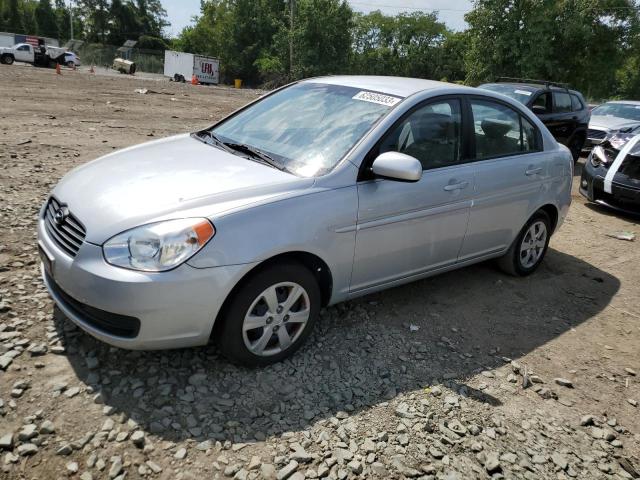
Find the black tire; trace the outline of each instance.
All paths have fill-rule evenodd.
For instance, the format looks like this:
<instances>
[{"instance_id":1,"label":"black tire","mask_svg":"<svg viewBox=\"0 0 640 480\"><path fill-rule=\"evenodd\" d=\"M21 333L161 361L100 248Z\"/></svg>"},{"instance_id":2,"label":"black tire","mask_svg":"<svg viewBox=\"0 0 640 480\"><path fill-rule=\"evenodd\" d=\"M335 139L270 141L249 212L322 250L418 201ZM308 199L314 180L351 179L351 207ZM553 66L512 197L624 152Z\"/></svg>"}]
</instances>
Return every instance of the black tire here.
<instances>
[{"instance_id":1,"label":"black tire","mask_svg":"<svg viewBox=\"0 0 640 480\"><path fill-rule=\"evenodd\" d=\"M574 163L576 163L580 157L581 152L585 142L585 138L581 135L578 134L573 137L568 146L568 147L571 152L573 159Z\"/></svg>"},{"instance_id":2,"label":"black tire","mask_svg":"<svg viewBox=\"0 0 640 480\"><path fill-rule=\"evenodd\" d=\"M2 63L8 65L12 65L14 62L14 57L10 55L3 55L1 58Z\"/></svg>"},{"instance_id":3,"label":"black tire","mask_svg":"<svg viewBox=\"0 0 640 480\"><path fill-rule=\"evenodd\" d=\"M242 282L226 306L217 321L222 323L214 329L214 340L223 355L233 362L247 366L260 366L275 363L293 354L308 338L319 315L321 306L321 295L319 286L312 272L302 265L294 262L287 262L266 267ZM292 282L302 287L307 294L309 314L306 324L291 323L285 324L287 318L276 318L270 327L260 327L249 332L255 335L254 339L263 338L268 329L284 328L287 333L291 332L293 341L286 349L275 353L259 355L250 350L245 341L245 333L243 333L243 325L249 310L269 287L286 282ZM279 336L275 331L268 335L270 339L268 345L278 344L272 349L279 350ZM278 287L286 291L287 287ZM278 303L282 305L281 301L279 296ZM302 300L306 305L306 297ZM266 301L262 306L266 309ZM272 315L267 312L262 315Z\"/></svg>"},{"instance_id":4,"label":"black tire","mask_svg":"<svg viewBox=\"0 0 640 480\"><path fill-rule=\"evenodd\" d=\"M497 261L499 267L506 273L515 276L526 276L532 274L539 266L542 262L547 251L551 233L551 222L548 214L542 210L538 210L527 222L518 235L506 253L501 257ZM542 222L546 230L544 246L539 256L533 265L526 265L523 260L521 252L525 238L531 227L538 222Z\"/></svg>"},{"instance_id":5,"label":"black tire","mask_svg":"<svg viewBox=\"0 0 640 480\"><path fill-rule=\"evenodd\" d=\"M70 68L74 68L75 67L75 63L72 61L68 61L66 64L66 66Z\"/></svg>"}]
</instances>

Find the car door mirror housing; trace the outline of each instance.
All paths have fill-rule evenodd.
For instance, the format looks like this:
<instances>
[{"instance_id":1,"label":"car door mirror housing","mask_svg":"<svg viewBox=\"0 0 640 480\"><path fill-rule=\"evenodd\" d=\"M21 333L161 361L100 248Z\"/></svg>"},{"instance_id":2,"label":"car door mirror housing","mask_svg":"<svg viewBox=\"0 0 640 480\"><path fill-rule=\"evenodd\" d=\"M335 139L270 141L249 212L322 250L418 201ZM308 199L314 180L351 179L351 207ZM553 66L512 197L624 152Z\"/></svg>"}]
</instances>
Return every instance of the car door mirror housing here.
<instances>
[{"instance_id":1,"label":"car door mirror housing","mask_svg":"<svg viewBox=\"0 0 640 480\"><path fill-rule=\"evenodd\" d=\"M372 172L377 176L393 180L409 182L415 182L420 180L422 175L422 165L419 160L411 156L398 152L391 151L380 154L374 161L372 167Z\"/></svg>"}]
</instances>

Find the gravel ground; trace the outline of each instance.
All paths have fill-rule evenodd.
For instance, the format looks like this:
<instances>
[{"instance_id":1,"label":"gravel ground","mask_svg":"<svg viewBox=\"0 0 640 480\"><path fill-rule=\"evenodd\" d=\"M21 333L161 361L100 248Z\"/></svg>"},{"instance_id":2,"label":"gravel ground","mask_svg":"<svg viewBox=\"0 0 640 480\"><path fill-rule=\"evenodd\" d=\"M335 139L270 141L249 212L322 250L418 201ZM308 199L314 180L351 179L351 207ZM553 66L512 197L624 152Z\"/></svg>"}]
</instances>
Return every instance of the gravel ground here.
<instances>
[{"instance_id":1,"label":"gravel ground","mask_svg":"<svg viewBox=\"0 0 640 480\"><path fill-rule=\"evenodd\" d=\"M66 71L59 77L51 70L5 65L0 70L0 383L0 478L162 479L230 478L241 479L368 478L391 479L545 478L620 479L640 477L640 305L639 244L607 236L626 230L640 236L638 221L587 205L577 193L565 226L553 237L546 261L535 275L522 279L504 276L490 264L481 264L325 309L309 344L289 360L266 368L250 370L229 365L212 347L160 352L131 352L108 347L77 329L55 309L40 280L35 238L36 215L50 188L71 168L117 148L200 127L255 98L259 93ZM135 93L139 87L157 92Z\"/></svg>"}]
</instances>

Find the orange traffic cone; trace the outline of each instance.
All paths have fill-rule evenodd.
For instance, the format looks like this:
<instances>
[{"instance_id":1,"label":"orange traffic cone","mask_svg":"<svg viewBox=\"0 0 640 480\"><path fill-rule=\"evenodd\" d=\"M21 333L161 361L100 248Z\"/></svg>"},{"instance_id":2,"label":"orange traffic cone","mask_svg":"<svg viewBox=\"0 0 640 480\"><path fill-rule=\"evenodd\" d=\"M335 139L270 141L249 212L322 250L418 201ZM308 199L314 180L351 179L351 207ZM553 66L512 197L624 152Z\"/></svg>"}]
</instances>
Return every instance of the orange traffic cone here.
<instances>
[{"instance_id":1,"label":"orange traffic cone","mask_svg":"<svg viewBox=\"0 0 640 480\"><path fill-rule=\"evenodd\" d=\"M61 70L60 64L58 63L56 63L56 74L61 75L62 75Z\"/></svg>"},{"instance_id":2,"label":"orange traffic cone","mask_svg":"<svg viewBox=\"0 0 640 480\"><path fill-rule=\"evenodd\" d=\"M200 83L197 78L195 74L191 76L193 77L192 78L191 83L193 85L199 85Z\"/></svg>"}]
</instances>

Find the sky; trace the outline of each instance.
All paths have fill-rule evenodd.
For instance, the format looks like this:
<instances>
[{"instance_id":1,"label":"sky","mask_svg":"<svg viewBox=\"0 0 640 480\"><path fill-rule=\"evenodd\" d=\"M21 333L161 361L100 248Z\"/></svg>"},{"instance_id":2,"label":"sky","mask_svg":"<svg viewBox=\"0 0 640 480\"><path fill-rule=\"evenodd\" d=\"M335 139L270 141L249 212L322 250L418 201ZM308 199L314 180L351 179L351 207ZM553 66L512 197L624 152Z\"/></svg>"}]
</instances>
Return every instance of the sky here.
<instances>
[{"instance_id":1,"label":"sky","mask_svg":"<svg viewBox=\"0 0 640 480\"><path fill-rule=\"evenodd\" d=\"M348 0L353 9L358 11L367 12L378 9L387 14L396 14L404 11L409 12L422 10L430 12L435 10L439 11L439 19L445 23L450 28L456 30L463 30L466 26L463 15L470 10L472 6L471 0ZM200 0L162 0L162 3L168 14L168 20L172 23L167 32L175 36L186 26L190 24L193 16L199 14Z\"/></svg>"}]
</instances>

